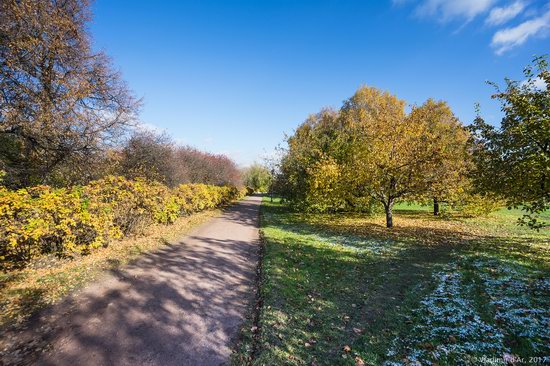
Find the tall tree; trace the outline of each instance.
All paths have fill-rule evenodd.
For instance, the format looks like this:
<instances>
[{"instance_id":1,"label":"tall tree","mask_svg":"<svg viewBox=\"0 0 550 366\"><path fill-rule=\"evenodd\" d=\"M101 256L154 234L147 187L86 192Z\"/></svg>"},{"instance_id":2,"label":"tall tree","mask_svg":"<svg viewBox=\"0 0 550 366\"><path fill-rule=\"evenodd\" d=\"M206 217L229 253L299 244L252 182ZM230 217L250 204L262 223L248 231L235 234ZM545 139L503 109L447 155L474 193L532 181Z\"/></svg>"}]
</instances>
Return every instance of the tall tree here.
<instances>
[{"instance_id":1,"label":"tall tree","mask_svg":"<svg viewBox=\"0 0 550 366\"><path fill-rule=\"evenodd\" d=\"M546 224L537 220L537 214L550 207L550 74L546 57L539 57L523 71L527 80L521 81L506 80L506 87L503 91L496 84L491 83L497 90L493 97L501 102L504 115L500 127L496 128L488 124L478 115L472 127L475 152L476 171L473 177L479 188L484 191L496 193L505 198L510 206L523 208L526 212L522 222L536 228Z\"/></svg>"},{"instance_id":2,"label":"tall tree","mask_svg":"<svg viewBox=\"0 0 550 366\"><path fill-rule=\"evenodd\" d=\"M423 105L413 108L409 117L422 120L427 124L430 131L436 139L435 153L439 155L438 162L429 173L434 176L430 178L431 182L428 186L427 192L415 197L420 200L432 200L434 215L439 215L441 203L450 203L456 200L459 196L463 196L469 185L468 174L472 167L472 158L468 143L470 135L468 131L455 116L447 103L443 101L436 101L429 99Z\"/></svg>"},{"instance_id":3,"label":"tall tree","mask_svg":"<svg viewBox=\"0 0 550 366\"><path fill-rule=\"evenodd\" d=\"M444 103L429 100L422 107L414 107L411 113L407 115L404 110L405 102L390 94L371 87L362 87L343 106L341 115L347 128L344 129L352 141L354 153L347 168L351 172L347 175L355 180L356 188L378 200L383 204L386 214L386 227L393 227L393 206L397 200L432 194L435 188L446 180L447 169L441 168L449 165L449 160L459 143L459 149L464 149L464 130Z\"/></svg>"},{"instance_id":4,"label":"tall tree","mask_svg":"<svg viewBox=\"0 0 550 366\"><path fill-rule=\"evenodd\" d=\"M81 169L90 155L116 140L136 116L139 103L131 94L117 72L113 70L105 54L92 52L86 27L91 18L89 0L2 0L0 4L0 162L8 174L6 179L12 185L26 185L45 182L50 183L58 167L71 163L75 170Z\"/></svg>"}]
</instances>

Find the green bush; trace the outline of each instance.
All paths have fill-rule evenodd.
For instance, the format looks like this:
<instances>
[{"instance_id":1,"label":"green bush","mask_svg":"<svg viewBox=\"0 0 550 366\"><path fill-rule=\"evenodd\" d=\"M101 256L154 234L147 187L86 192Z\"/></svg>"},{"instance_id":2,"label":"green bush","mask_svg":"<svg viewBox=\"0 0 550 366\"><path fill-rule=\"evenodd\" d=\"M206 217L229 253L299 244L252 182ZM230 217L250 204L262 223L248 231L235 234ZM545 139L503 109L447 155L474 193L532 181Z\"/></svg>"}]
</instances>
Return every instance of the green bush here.
<instances>
[{"instance_id":1,"label":"green bush","mask_svg":"<svg viewBox=\"0 0 550 366\"><path fill-rule=\"evenodd\" d=\"M450 216L478 217L486 216L504 206L504 202L496 197L491 195L469 194L470 195L465 195L459 199L452 202L446 207L444 207L443 214Z\"/></svg>"}]
</instances>

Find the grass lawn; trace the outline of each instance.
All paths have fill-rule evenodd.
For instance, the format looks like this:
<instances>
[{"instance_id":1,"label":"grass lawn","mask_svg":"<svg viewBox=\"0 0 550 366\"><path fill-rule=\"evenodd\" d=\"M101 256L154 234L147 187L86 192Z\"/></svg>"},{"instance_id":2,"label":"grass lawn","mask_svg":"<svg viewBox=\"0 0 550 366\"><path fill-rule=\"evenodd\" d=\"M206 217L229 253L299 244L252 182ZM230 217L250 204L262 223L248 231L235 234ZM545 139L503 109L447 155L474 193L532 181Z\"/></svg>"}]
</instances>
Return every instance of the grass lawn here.
<instances>
[{"instance_id":1,"label":"grass lawn","mask_svg":"<svg viewBox=\"0 0 550 366\"><path fill-rule=\"evenodd\" d=\"M515 224L520 211L500 211L486 218L447 220L430 216L430 208L401 205L396 208L393 230L385 229L383 216L369 217L358 214L301 214L292 212L284 205L264 199L261 222L264 241L261 288L261 305L256 323L247 330L236 363L252 358L255 365L459 365L482 364L482 357L523 357L523 364L536 363L529 357L546 356L546 363L550 363L550 230L535 232Z\"/></svg>"}]
</instances>

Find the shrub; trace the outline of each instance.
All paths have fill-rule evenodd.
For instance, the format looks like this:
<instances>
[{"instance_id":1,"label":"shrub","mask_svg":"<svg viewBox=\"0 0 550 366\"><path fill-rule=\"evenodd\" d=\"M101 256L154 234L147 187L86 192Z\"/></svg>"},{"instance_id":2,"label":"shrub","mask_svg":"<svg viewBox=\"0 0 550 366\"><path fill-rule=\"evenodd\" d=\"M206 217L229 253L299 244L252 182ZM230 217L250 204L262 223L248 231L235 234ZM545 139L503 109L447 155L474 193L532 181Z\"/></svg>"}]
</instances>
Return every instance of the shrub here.
<instances>
[{"instance_id":1,"label":"shrub","mask_svg":"<svg viewBox=\"0 0 550 366\"><path fill-rule=\"evenodd\" d=\"M443 207L442 215L444 216L480 217L486 216L504 206L504 202L493 195L469 194L465 194L460 197L448 203L449 204Z\"/></svg>"},{"instance_id":2,"label":"shrub","mask_svg":"<svg viewBox=\"0 0 550 366\"><path fill-rule=\"evenodd\" d=\"M235 187L222 187L199 184L180 185L172 190L163 184L138 179L131 181L121 177L109 176L84 186L56 189L46 186L39 186L13 191L0 186L0 259L3 269L24 265L32 259L41 255L53 253L60 257L72 255L76 253L86 254L95 248L108 244L110 240L133 234L140 234L145 227L154 223L165 224L173 223L178 217L203 210L218 207L243 196L244 190L240 190Z\"/></svg>"},{"instance_id":3,"label":"shrub","mask_svg":"<svg viewBox=\"0 0 550 366\"><path fill-rule=\"evenodd\" d=\"M38 186L32 188L13 191L3 189L0 193L0 260L15 263L24 263L41 254L52 253L62 256L78 251L84 253L107 243L107 239L120 237L120 232L112 223L107 211L93 203L79 188L65 189L53 189L47 186Z\"/></svg>"}]
</instances>

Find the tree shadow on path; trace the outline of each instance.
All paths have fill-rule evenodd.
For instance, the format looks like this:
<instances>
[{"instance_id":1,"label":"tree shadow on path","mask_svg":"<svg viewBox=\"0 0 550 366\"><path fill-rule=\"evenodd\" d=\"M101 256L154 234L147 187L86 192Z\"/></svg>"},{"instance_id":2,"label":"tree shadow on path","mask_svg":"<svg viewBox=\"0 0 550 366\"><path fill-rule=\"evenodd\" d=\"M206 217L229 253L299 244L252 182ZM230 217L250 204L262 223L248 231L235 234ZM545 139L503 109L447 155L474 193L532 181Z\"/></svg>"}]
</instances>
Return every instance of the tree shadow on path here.
<instances>
[{"instance_id":1,"label":"tree shadow on path","mask_svg":"<svg viewBox=\"0 0 550 366\"><path fill-rule=\"evenodd\" d=\"M227 361L231 351L231 345L246 314L247 307L254 296L253 289L259 244L256 234L258 221L258 202L246 200L226 210L223 215L200 227L180 242L168 245L157 252L146 254L121 270L112 270L109 276L37 316L28 334L46 332L46 342L51 344L49 352L43 354L38 361L34 356L18 362L46 365L218 365Z\"/></svg>"}]
</instances>

